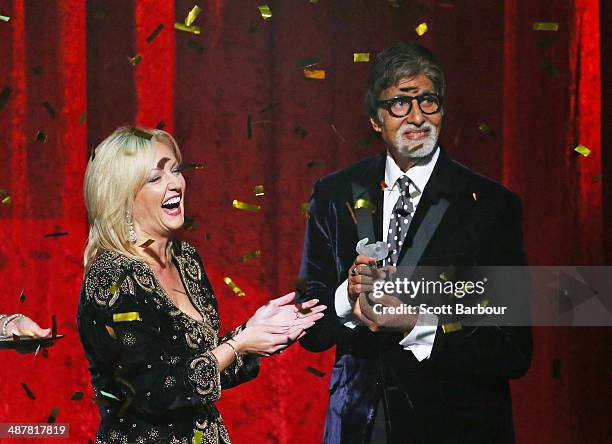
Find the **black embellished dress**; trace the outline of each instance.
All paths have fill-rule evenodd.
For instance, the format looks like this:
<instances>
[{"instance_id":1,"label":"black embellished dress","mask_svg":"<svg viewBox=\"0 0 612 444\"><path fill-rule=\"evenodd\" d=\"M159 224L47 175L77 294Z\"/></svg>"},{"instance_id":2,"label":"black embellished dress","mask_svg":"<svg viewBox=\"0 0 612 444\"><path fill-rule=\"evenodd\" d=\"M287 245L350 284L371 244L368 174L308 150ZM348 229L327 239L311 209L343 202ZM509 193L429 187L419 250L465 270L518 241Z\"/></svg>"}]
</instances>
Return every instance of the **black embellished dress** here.
<instances>
[{"instance_id":1,"label":"black embellished dress","mask_svg":"<svg viewBox=\"0 0 612 444\"><path fill-rule=\"evenodd\" d=\"M175 241L172 247L173 259L192 304L203 317L202 321L195 320L178 309L171 301L148 265L115 252L102 252L94 261L86 274L81 291L77 316L79 333L90 365L92 381L101 417L96 443L230 443L228 433L214 404L220 397L221 391L254 378L259 370L259 357L247 355L220 372L218 363L211 350L239 333L239 328L222 338L218 338L219 322L216 300L200 258L193 247L185 242Z\"/></svg>"}]
</instances>

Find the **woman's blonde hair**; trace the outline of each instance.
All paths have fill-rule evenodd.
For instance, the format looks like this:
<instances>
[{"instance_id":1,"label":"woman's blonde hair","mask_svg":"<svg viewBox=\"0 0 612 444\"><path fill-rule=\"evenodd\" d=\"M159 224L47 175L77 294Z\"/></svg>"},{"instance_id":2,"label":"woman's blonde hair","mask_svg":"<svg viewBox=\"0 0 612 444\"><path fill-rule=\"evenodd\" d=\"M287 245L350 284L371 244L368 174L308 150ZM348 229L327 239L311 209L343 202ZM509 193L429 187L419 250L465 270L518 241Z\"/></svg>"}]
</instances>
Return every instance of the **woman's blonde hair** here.
<instances>
[{"instance_id":1,"label":"woman's blonde hair","mask_svg":"<svg viewBox=\"0 0 612 444\"><path fill-rule=\"evenodd\" d=\"M152 142L159 142L173 150L178 162L181 163L181 154L175 139L168 133L162 130L131 127L120 127L98 145L90 157L87 166L84 179L84 196L89 226L88 240L84 253L84 268L88 269L96 255L103 250L114 251L137 260L144 259L128 240L129 227L127 218L134 214L132 210L135 196L147 181L154 161L155 152Z\"/></svg>"}]
</instances>

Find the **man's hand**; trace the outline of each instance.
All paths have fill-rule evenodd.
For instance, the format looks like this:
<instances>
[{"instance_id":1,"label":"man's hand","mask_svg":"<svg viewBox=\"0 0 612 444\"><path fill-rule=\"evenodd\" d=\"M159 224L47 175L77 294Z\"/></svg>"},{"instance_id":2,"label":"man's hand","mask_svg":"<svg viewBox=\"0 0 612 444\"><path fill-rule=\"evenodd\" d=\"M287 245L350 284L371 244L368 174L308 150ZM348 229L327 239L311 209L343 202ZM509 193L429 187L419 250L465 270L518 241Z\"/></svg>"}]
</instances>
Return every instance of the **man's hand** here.
<instances>
[{"instance_id":1,"label":"man's hand","mask_svg":"<svg viewBox=\"0 0 612 444\"><path fill-rule=\"evenodd\" d=\"M348 296L351 302L355 302L361 293L371 293L374 289L374 280L385 279L386 275L384 270L375 268L376 260L370 257L359 255L355 260L348 273Z\"/></svg>"},{"instance_id":2,"label":"man's hand","mask_svg":"<svg viewBox=\"0 0 612 444\"><path fill-rule=\"evenodd\" d=\"M371 293L362 293L357 299L353 308L353 315L369 329L373 332L382 331L400 331L406 333L410 332L414 327L418 318L418 314L410 314L406 313L399 314L384 312L385 308L393 307L394 308L400 307L403 303L397 296L384 294L381 298L373 297Z\"/></svg>"}]
</instances>

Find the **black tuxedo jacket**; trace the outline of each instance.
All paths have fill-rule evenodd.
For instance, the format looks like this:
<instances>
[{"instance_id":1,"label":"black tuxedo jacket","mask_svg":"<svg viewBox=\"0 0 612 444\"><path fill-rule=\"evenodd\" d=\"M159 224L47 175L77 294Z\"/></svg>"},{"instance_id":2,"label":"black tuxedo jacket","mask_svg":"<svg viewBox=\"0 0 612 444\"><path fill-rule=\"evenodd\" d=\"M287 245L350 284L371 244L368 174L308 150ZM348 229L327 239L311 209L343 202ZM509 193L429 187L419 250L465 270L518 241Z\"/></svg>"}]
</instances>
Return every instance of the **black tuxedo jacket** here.
<instances>
[{"instance_id":1,"label":"black tuxedo jacket","mask_svg":"<svg viewBox=\"0 0 612 444\"><path fill-rule=\"evenodd\" d=\"M375 407L390 380L400 388L409 406L405 421L392 426L406 429L406 443L513 442L512 412L508 380L523 376L530 364L532 347L531 329L527 327L472 327L444 335L439 325L430 358L419 363L412 353L399 346L402 334L372 333L366 327L347 328L339 321L334 308L335 290L345 280L356 255L355 246L359 239L357 227L348 207L354 207L353 184L368 190L370 198L377 209L372 216L376 240L382 240L382 214L385 152L320 179L314 184L300 273L306 287L297 296L302 301L316 298L328 306L325 315L299 342L308 350L318 353L336 345L336 357L329 388L330 400L324 435L324 443L366 443L371 430ZM501 185L474 172L454 161L440 148L441 152L415 213L404 243L404 255L430 207L443 198L449 204L418 261L418 265L446 266L456 264L515 266L527 265L522 243L520 198Z\"/></svg>"}]
</instances>

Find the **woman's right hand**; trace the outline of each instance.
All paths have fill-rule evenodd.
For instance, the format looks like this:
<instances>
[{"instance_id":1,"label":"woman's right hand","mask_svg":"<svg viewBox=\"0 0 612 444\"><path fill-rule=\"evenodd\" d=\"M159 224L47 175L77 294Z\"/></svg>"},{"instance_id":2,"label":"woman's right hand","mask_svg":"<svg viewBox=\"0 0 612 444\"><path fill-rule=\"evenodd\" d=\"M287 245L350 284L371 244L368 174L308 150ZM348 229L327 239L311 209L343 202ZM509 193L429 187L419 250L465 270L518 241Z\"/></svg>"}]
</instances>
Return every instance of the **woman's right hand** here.
<instances>
[{"instance_id":1,"label":"woman's right hand","mask_svg":"<svg viewBox=\"0 0 612 444\"><path fill-rule=\"evenodd\" d=\"M237 344L236 352L240 354L250 353L265 356L270 356L282 350L304 335L306 329L314 325L314 320L307 324L296 327L285 327L270 325L260 325L248 326L232 339Z\"/></svg>"}]
</instances>

